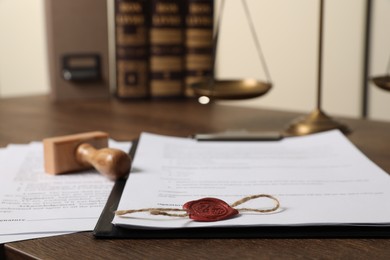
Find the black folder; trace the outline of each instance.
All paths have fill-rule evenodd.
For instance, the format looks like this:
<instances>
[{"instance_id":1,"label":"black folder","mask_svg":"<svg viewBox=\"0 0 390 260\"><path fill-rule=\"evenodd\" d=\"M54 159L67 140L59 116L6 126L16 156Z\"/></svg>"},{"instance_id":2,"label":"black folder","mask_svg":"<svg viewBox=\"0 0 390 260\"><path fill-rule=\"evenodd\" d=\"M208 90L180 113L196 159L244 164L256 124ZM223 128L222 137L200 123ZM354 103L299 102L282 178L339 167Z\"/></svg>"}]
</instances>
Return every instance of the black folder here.
<instances>
[{"instance_id":1,"label":"black folder","mask_svg":"<svg viewBox=\"0 0 390 260\"><path fill-rule=\"evenodd\" d=\"M131 239L154 238L244 238L369 238L386 238L390 237L390 227L382 226L361 226L339 225L324 225L302 226L267 226L245 227L186 228L174 229L141 229L125 228L116 226L111 223L114 217L114 212L117 208L124 188L127 180L117 180L110 194L106 204L97 223L93 232L94 237L100 239L123 239L127 238ZM136 140L132 146L130 153L134 159L137 144Z\"/></svg>"}]
</instances>

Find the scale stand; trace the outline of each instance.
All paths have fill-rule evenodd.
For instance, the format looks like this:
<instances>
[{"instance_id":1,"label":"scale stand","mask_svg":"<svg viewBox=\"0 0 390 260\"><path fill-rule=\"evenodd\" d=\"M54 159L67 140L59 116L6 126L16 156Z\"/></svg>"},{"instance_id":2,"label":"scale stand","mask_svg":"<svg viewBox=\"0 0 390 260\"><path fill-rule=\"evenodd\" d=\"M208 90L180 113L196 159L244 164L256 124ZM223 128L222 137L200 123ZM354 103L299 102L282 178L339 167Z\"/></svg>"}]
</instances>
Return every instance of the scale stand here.
<instances>
[{"instance_id":1,"label":"scale stand","mask_svg":"<svg viewBox=\"0 0 390 260\"><path fill-rule=\"evenodd\" d=\"M323 36L324 4L324 0L320 0L319 30L319 40L318 63L318 77L317 104L317 108L307 116L293 121L289 127L285 130L284 134L287 136L294 136L305 135L325 131L335 129L339 129L345 134L349 133L350 131L348 127L334 120L329 116L324 113L321 108L321 101L322 79L322 46Z\"/></svg>"}]
</instances>

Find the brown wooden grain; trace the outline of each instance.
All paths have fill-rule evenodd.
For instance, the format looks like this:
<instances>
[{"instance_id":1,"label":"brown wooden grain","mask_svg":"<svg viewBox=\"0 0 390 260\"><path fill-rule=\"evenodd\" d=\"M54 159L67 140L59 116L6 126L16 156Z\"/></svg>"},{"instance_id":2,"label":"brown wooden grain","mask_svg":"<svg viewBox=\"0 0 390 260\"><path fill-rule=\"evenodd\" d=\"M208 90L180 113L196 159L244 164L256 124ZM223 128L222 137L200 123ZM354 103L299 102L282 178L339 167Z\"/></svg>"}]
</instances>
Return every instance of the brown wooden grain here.
<instances>
[{"instance_id":1,"label":"brown wooden grain","mask_svg":"<svg viewBox=\"0 0 390 260\"><path fill-rule=\"evenodd\" d=\"M292 113L215 105L200 105L193 101L137 101L126 103L112 99L106 100L76 101L53 104L46 95L37 97L16 98L0 100L0 146L5 146L10 143L25 143L35 140L39 141L46 137L98 130L108 132L112 138L119 140L130 140L138 137L142 131L181 136L188 136L195 133L218 131L229 129L268 130L285 128L292 119L297 117L297 113ZM0 247L0 258L13 259L218 259L385 259L390 259L390 239L222 239L160 239L96 240L89 231L75 234L10 243ZM390 172L390 123L362 120L338 118L353 130L349 137L366 155L388 172Z\"/></svg>"}]
</instances>

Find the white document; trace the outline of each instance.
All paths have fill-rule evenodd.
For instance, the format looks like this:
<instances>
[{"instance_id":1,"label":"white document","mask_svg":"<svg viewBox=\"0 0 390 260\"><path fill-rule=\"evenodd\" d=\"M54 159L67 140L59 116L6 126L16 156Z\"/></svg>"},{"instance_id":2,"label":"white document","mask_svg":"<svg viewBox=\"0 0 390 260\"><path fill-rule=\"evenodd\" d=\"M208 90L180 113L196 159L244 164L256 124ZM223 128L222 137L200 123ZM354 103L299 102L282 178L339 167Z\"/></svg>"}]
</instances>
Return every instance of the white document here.
<instances>
[{"instance_id":1,"label":"white document","mask_svg":"<svg viewBox=\"0 0 390 260\"><path fill-rule=\"evenodd\" d=\"M135 228L177 228L238 226L301 225L390 225L390 176L365 156L338 131L335 130L301 137L292 137L274 142L198 142L192 139L161 136L146 133L141 135L131 173L122 194L118 210L149 208L181 208L184 203L206 197L220 198L229 204L249 195L260 194L269 194L279 199L281 207L277 212L265 214L250 212L242 212L238 217L216 222L197 222L187 218L151 215L147 212L114 217L113 223L119 226ZM237 207L258 208L269 208L273 206L272 200L255 199Z\"/></svg>"},{"instance_id":2,"label":"white document","mask_svg":"<svg viewBox=\"0 0 390 260\"><path fill-rule=\"evenodd\" d=\"M92 230L96 224L114 183L94 170L90 170L77 173L58 175L50 175L44 172L43 164L43 143L32 143L28 145L10 145L5 149L0 150L0 243L24 239L57 235L63 233ZM110 139L109 146L129 152L130 142L116 142Z\"/></svg>"}]
</instances>

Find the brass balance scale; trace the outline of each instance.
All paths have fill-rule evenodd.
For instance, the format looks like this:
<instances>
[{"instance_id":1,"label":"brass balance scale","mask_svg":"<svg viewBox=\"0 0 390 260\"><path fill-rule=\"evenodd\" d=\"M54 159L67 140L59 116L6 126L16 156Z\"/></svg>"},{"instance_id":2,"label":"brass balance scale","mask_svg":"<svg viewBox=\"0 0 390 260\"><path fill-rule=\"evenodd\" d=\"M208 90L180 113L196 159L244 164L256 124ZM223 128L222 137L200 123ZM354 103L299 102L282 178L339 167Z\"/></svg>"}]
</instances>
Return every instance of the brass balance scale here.
<instances>
[{"instance_id":1,"label":"brass balance scale","mask_svg":"<svg viewBox=\"0 0 390 260\"><path fill-rule=\"evenodd\" d=\"M237 80L218 80L213 76L207 80L195 83L191 86L193 89L196 96L205 96L211 99L222 99L229 100L253 98L261 96L267 93L272 87L270 76L260 45L249 10L248 6L245 0L241 1L249 24L251 34L254 41L258 56L264 69L267 80L264 82L253 79ZM216 23L213 41L213 55L212 60L214 69L215 67L218 39L223 10L225 5L225 0L222 0L220 4L219 15ZM215 68L213 72L214 75Z\"/></svg>"},{"instance_id":2,"label":"brass balance scale","mask_svg":"<svg viewBox=\"0 0 390 260\"><path fill-rule=\"evenodd\" d=\"M252 79L236 80L218 80L213 76L207 80L196 83L192 85L195 95L200 97L205 96L211 99L223 99L227 100L255 98L266 94L272 87L271 78L266 65L264 57L261 50L260 45L249 10L246 0L242 0L244 9L259 58L263 67L267 79L265 82ZM344 125L334 120L323 112L321 108L322 73L322 49L323 27L324 0L320 0L319 40L318 71L318 82L317 105L316 109L307 116L293 121L284 132L283 135L288 136L304 135L334 129L338 129L347 134L350 130ZM214 49L213 52L213 67L215 67L216 53L219 31L223 9L226 1L222 0L215 30L213 42Z\"/></svg>"},{"instance_id":3,"label":"brass balance scale","mask_svg":"<svg viewBox=\"0 0 390 260\"><path fill-rule=\"evenodd\" d=\"M388 62L387 69L387 74L379 76L376 76L372 78L373 83L378 87L384 90L389 91L390 91L390 57Z\"/></svg>"}]
</instances>

